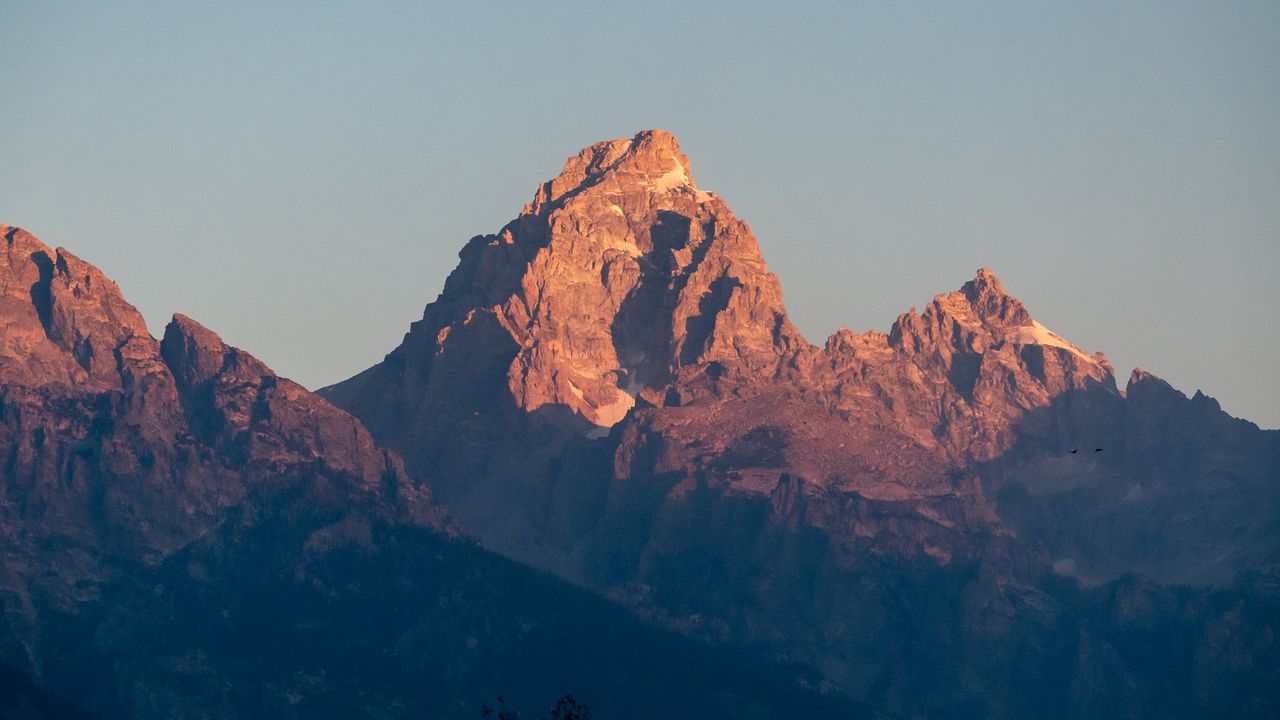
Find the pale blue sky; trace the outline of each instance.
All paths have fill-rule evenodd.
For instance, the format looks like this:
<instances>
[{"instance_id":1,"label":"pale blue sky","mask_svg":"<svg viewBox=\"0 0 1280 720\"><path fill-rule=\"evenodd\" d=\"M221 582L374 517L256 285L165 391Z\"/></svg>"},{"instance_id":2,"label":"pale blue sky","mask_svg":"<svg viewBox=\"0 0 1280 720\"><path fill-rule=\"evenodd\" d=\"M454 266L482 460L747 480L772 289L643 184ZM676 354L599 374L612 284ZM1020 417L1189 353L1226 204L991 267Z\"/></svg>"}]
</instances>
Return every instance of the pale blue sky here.
<instances>
[{"instance_id":1,"label":"pale blue sky","mask_svg":"<svg viewBox=\"0 0 1280 720\"><path fill-rule=\"evenodd\" d=\"M837 327L886 330L898 314L962 283L988 264L1041 322L1089 351L1104 350L1123 379L1139 364L1190 394L1200 387L1233 414L1280 427L1280 282L1280 3L800 3L467 3L465 8L409 4L227 3L57 3L1 2L0 222L17 224L96 263L118 281L158 334L173 311L189 314L309 387L335 382L381 359L436 294L467 237L499 229L583 145L657 126L679 136L700 186L719 192L756 233L797 325L817 345Z\"/></svg>"}]
</instances>

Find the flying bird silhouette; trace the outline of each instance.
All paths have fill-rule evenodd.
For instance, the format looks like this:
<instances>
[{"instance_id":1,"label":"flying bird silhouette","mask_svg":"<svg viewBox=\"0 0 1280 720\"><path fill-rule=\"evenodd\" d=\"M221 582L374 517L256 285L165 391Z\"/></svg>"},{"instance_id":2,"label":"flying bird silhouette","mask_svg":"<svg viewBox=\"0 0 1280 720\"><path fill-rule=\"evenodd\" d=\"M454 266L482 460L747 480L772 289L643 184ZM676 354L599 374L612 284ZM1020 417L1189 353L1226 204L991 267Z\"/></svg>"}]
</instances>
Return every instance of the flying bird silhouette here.
<instances>
[{"instance_id":1,"label":"flying bird silhouette","mask_svg":"<svg viewBox=\"0 0 1280 720\"><path fill-rule=\"evenodd\" d=\"M1079 448L1070 450L1070 454L1074 454L1078 453L1078 449Z\"/></svg>"},{"instance_id":2,"label":"flying bird silhouette","mask_svg":"<svg viewBox=\"0 0 1280 720\"><path fill-rule=\"evenodd\" d=\"M1096 453L1104 452L1103 451L1103 449L1101 448L1097 448L1093 451Z\"/></svg>"}]
</instances>

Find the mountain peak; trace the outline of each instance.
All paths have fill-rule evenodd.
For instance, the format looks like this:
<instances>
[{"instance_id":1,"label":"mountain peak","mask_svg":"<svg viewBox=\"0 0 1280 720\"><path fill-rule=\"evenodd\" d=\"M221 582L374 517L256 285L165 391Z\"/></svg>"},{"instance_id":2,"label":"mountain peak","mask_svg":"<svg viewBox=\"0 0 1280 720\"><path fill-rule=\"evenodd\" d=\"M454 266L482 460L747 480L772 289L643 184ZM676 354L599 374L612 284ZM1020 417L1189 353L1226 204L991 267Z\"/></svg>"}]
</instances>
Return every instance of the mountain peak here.
<instances>
[{"instance_id":1,"label":"mountain peak","mask_svg":"<svg viewBox=\"0 0 1280 720\"><path fill-rule=\"evenodd\" d=\"M994 273L988 267L982 267L976 273L974 278L963 285L960 291L979 318L986 324L1004 327L1027 326L1032 324L1033 320L1021 301L1009 294Z\"/></svg>"},{"instance_id":2,"label":"mountain peak","mask_svg":"<svg viewBox=\"0 0 1280 720\"><path fill-rule=\"evenodd\" d=\"M218 335L197 321L187 316L180 313L173 313L171 323L175 331L180 331L188 335L201 337L210 344L222 345L224 343ZM166 328L166 335L168 332L168 328Z\"/></svg>"},{"instance_id":3,"label":"mountain peak","mask_svg":"<svg viewBox=\"0 0 1280 720\"><path fill-rule=\"evenodd\" d=\"M87 382L102 386L120 386L123 358L141 351L135 346L153 343L141 314L123 298L118 287L97 268L63 248L53 249L17 226L0 225L4 253L0 253L0 344L0 378L79 384Z\"/></svg>"},{"instance_id":4,"label":"mountain peak","mask_svg":"<svg viewBox=\"0 0 1280 720\"><path fill-rule=\"evenodd\" d=\"M235 360L235 367L246 366L244 374L247 380L254 380L270 373L269 369L254 358L231 348L215 333L196 321L184 315L175 313L171 321L166 328L161 345L161 351L180 385L185 387L197 385L227 371L232 364L228 358L230 354Z\"/></svg>"},{"instance_id":5,"label":"mountain peak","mask_svg":"<svg viewBox=\"0 0 1280 720\"><path fill-rule=\"evenodd\" d=\"M661 388L684 369L715 363L746 372L773 373L788 355L809 347L786 317L779 280L769 272L749 227L735 216L720 198L697 189L689 174L689 162L672 133L648 129L630 137L593 143L568 159L560 175L540 186L532 202L497 234L477 236L467 244L438 301L428 306L394 363L422 364L422 373L467 375L483 356L494 376L505 376L509 397L519 409L592 433L614 425L629 413L641 391ZM391 363L380 370L326 391L353 408L373 397L373 386L402 387L396 376L420 371ZM382 408L373 428L403 426L403 416L420 402L433 407L456 404L434 394L452 392L451 381L436 381L399 409ZM470 408L466 419L483 409Z\"/></svg>"},{"instance_id":6,"label":"mountain peak","mask_svg":"<svg viewBox=\"0 0 1280 720\"><path fill-rule=\"evenodd\" d=\"M1140 367L1135 367L1131 373L1126 387L1126 391L1130 391L1139 386L1143 386L1143 388L1156 388L1172 392L1177 392L1168 382L1156 375Z\"/></svg>"},{"instance_id":7,"label":"mountain peak","mask_svg":"<svg viewBox=\"0 0 1280 720\"><path fill-rule=\"evenodd\" d=\"M1057 391L1067 387L1083 387L1087 380L1097 381L1108 387L1115 387L1110 363L1100 354L1091 355L1033 319L1021 301L1009 294L989 267L981 267L959 290L938 295L919 315L913 312L901 316L891 329L889 344L915 354L923 353L948 365L955 354L975 356L1006 347L1016 351L1017 357L1013 362L1027 365L1025 369L1043 383L1048 381ZM1064 380L1050 382L1043 360L1046 350L1066 365L1053 375ZM969 368L966 382L959 384L965 394L971 391L970 381L978 379ZM1027 356L1021 349L1036 347Z\"/></svg>"},{"instance_id":8,"label":"mountain peak","mask_svg":"<svg viewBox=\"0 0 1280 720\"><path fill-rule=\"evenodd\" d=\"M639 132L630 138L622 138L594 143L568 159L557 177L541 185L532 202L524 212L535 214L587 188L604 184L607 190L622 191L634 190L664 192L681 188L696 189L691 177L688 157L682 152L675 136L664 130L652 129Z\"/></svg>"},{"instance_id":9,"label":"mountain peak","mask_svg":"<svg viewBox=\"0 0 1280 720\"><path fill-rule=\"evenodd\" d=\"M962 286L962 291L971 297L984 293L1007 294L997 276L989 267L983 266L977 270L973 279Z\"/></svg>"}]
</instances>

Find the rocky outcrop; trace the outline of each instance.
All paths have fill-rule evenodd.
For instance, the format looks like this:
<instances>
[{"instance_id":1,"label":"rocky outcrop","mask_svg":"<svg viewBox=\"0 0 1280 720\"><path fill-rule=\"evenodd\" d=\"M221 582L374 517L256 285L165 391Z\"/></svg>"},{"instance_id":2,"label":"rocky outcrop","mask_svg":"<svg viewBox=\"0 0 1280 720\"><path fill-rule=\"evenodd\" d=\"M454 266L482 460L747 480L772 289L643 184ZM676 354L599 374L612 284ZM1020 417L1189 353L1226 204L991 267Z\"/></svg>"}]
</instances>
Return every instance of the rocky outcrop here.
<instances>
[{"instance_id":1,"label":"rocky outcrop","mask_svg":"<svg viewBox=\"0 0 1280 720\"><path fill-rule=\"evenodd\" d=\"M146 362L154 358L155 341L151 338L140 314L122 298L116 285L95 268L61 248L52 250L19 228L0 225L4 254L0 272L0 316L4 331L0 336L0 380L8 384L36 385L54 383L98 389L120 389L128 379L141 381L160 369Z\"/></svg>"},{"instance_id":2,"label":"rocky outcrop","mask_svg":"<svg viewBox=\"0 0 1280 720\"><path fill-rule=\"evenodd\" d=\"M1048 548L1057 570L1094 584L1131 571L1169 582L1228 587L1242 576L1261 572L1274 578L1280 558L1277 521L1280 516L1280 433L1261 431L1254 424L1225 415L1215 401L1199 393L1190 399L1155 376L1135 369L1122 399L1089 391L1068 395L1018 424L1019 441L1013 449L983 465L982 473L1003 518L1023 536Z\"/></svg>"},{"instance_id":3,"label":"rocky outcrop","mask_svg":"<svg viewBox=\"0 0 1280 720\"><path fill-rule=\"evenodd\" d=\"M161 354L172 371L192 434L201 442L218 450L222 456L263 470L263 474L283 474L282 470L294 465L319 465L351 482L352 489L429 527L445 528L444 516L424 486L409 480L398 457L376 446L362 423L292 381L277 376L253 356L225 345L215 334L185 316L175 315L161 342Z\"/></svg>"},{"instance_id":4,"label":"rocky outcrop","mask_svg":"<svg viewBox=\"0 0 1280 720\"><path fill-rule=\"evenodd\" d=\"M187 318L176 315L160 343L151 337L141 316L99 270L62 249L53 251L20 229L4 227L7 266L3 267L5 332L0 350L2 433L7 483L4 510L11 520L5 527L46 528L52 537L72 530L87 544L141 558L161 556L204 532L222 508L239 501L258 479L252 474L304 467L333 477L354 492L438 525L442 517L425 490L408 481L396 457L378 448L357 420L291 382L278 377L253 357L224 345L217 336Z\"/></svg>"}]
</instances>

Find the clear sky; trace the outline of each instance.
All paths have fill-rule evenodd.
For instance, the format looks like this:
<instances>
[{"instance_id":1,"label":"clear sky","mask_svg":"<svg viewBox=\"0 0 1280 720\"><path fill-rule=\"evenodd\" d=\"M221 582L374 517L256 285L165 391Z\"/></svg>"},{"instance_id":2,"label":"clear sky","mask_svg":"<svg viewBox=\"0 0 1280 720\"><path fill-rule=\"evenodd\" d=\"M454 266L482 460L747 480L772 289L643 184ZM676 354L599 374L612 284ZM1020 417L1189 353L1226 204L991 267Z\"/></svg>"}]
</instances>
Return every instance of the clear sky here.
<instances>
[{"instance_id":1,"label":"clear sky","mask_svg":"<svg viewBox=\"0 0 1280 720\"><path fill-rule=\"evenodd\" d=\"M144 313L157 336L173 311L190 315L310 388L343 379L381 359L436 294L467 237L497 230L583 145L657 126L678 135L700 187L716 191L753 227L799 328L817 345L837 327L887 330L897 315L965 282L980 265L990 266L1041 322L1087 350L1107 352L1123 381L1137 364L1190 394L1199 388L1263 427L1280 427L1280 2L1043 3L478 3L423 4L2 2L0 6L4 43L0 71L0 221L18 225L101 266Z\"/></svg>"}]
</instances>

